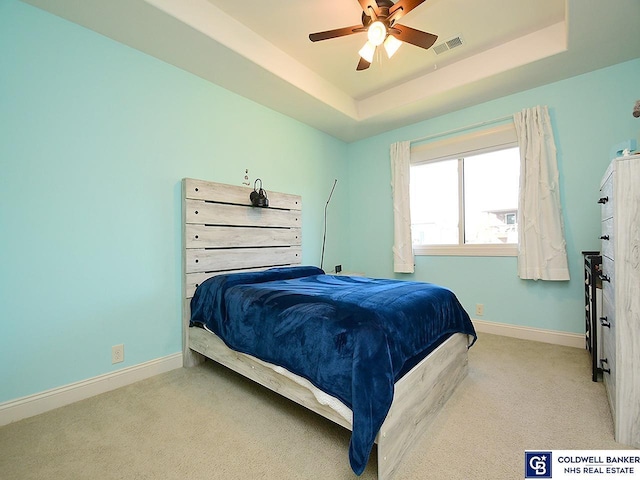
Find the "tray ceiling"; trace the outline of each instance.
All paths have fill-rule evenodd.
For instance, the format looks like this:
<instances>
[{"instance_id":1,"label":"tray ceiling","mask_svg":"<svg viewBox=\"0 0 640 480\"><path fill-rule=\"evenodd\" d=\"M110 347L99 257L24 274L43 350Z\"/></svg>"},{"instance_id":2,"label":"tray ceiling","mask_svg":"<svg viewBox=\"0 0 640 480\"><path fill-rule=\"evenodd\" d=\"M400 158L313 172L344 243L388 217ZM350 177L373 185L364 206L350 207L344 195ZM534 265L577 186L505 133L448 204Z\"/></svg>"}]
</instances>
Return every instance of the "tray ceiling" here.
<instances>
[{"instance_id":1,"label":"tray ceiling","mask_svg":"<svg viewBox=\"0 0 640 480\"><path fill-rule=\"evenodd\" d=\"M308 38L309 33L358 24L362 10L356 0L279 0L275 3L256 0L22 0L158 58L345 141L350 142L496 98L640 57L640 3L636 0L482 0L428 0L402 18L405 25L439 35L435 47L427 51L405 43L391 60L380 54L369 69L357 73L358 51L367 39L365 33L313 43ZM457 36L463 40L462 46L436 54L436 47Z\"/></svg>"}]
</instances>

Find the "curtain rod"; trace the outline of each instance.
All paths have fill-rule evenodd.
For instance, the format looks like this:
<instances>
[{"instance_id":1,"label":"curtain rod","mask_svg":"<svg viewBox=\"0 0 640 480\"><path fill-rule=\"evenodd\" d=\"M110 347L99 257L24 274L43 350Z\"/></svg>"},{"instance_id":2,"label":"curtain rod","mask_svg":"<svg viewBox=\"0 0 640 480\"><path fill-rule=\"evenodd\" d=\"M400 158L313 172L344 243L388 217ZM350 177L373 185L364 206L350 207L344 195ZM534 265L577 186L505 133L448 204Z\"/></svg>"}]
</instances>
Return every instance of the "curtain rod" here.
<instances>
[{"instance_id":1,"label":"curtain rod","mask_svg":"<svg viewBox=\"0 0 640 480\"><path fill-rule=\"evenodd\" d=\"M429 135L422 137L416 139L410 140L410 143L417 143L436 138L446 136L452 134L474 129L480 127L513 119L513 115L509 115L501 117L495 119L481 122L463 127L461 127L444 132Z\"/></svg>"}]
</instances>

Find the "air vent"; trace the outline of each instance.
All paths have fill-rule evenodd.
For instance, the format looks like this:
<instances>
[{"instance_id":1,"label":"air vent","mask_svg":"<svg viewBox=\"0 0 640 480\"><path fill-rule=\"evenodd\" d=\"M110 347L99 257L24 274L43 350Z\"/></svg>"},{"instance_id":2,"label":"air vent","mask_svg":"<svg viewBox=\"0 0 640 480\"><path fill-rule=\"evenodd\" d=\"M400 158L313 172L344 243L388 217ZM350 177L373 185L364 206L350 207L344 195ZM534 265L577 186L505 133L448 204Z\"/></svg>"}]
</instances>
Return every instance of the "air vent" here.
<instances>
[{"instance_id":1,"label":"air vent","mask_svg":"<svg viewBox=\"0 0 640 480\"><path fill-rule=\"evenodd\" d=\"M462 46L464 42L462 37L459 35L446 41L436 45L433 47L433 51L438 55L439 55L455 48Z\"/></svg>"}]
</instances>

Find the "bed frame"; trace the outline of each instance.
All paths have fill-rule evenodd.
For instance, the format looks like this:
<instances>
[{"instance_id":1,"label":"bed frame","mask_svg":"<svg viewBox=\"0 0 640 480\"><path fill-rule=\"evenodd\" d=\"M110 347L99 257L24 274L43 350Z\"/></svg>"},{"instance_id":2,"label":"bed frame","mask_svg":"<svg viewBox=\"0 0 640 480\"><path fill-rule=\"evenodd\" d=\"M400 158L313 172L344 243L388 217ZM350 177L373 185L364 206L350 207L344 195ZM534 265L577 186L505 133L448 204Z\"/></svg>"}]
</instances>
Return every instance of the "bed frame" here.
<instances>
[{"instance_id":1,"label":"bed frame","mask_svg":"<svg viewBox=\"0 0 640 480\"><path fill-rule=\"evenodd\" d=\"M248 355L232 351L216 336L203 329L189 328L190 301L198 285L208 278L219 274L301 264L301 223L302 201L300 196L272 192L268 192L269 208L253 208L249 200L250 188L184 178L182 183L183 197L184 278L183 285L183 349L185 366L193 366L209 358L274 391L348 429L352 429L351 421L317 399L311 390L291 378L274 370L274 366ZM395 384L394 401L376 439L378 454L378 480L389 480L396 471L402 457L418 437L424 433L468 371L467 354L469 340L465 334L454 334Z\"/></svg>"}]
</instances>

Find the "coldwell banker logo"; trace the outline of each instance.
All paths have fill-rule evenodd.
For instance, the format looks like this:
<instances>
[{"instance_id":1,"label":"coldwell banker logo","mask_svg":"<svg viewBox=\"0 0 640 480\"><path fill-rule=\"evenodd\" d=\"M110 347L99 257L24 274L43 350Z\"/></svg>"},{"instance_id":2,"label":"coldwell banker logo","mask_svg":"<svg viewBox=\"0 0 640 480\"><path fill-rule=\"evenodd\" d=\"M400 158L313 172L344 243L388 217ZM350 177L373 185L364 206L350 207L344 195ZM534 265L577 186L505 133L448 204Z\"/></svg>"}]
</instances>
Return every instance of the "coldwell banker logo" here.
<instances>
[{"instance_id":1,"label":"coldwell banker logo","mask_svg":"<svg viewBox=\"0 0 640 480\"><path fill-rule=\"evenodd\" d=\"M525 478L552 478L552 470L551 472L552 463L551 452L547 451L545 452L531 452L525 452Z\"/></svg>"}]
</instances>

